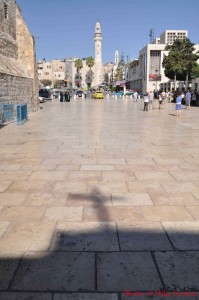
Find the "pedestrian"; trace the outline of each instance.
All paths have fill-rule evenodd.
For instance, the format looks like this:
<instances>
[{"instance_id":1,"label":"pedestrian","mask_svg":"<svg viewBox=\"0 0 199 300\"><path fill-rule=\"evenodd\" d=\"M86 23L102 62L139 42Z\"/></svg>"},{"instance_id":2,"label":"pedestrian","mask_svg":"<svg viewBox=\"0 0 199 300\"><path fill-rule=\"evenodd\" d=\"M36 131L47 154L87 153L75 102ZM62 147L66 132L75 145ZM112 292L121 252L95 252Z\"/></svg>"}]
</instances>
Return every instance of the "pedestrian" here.
<instances>
[{"instance_id":1,"label":"pedestrian","mask_svg":"<svg viewBox=\"0 0 199 300\"><path fill-rule=\"evenodd\" d=\"M148 107L149 101L148 93L146 93L143 95L144 101L144 112L145 110L148 111Z\"/></svg>"},{"instance_id":2,"label":"pedestrian","mask_svg":"<svg viewBox=\"0 0 199 300\"><path fill-rule=\"evenodd\" d=\"M178 91L176 101L176 116L180 116L181 108L182 96Z\"/></svg>"},{"instance_id":3,"label":"pedestrian","mask_svg":"<svg viewBox=\"0 0 199 300\"><path fill-rule=\"evenodd\" d=\"M60 102L63 102L64 94L63 96L63 91L60 91Z\"/></svg>"},{"instance_id":4,"label":"pedestrian","mask_svg":"<svg viewBox=\"0 0 199 300\"><path fill-rule=\"evenodd\" d=\"M67 92L67 96L66 101L69 102L70 102L70 94L68 90Z\"/></svg>"},{"instance_id":5,"label":"pedestrian","mask_svg":"<svg viewBox=\"0 0 199 300\"><path fill-rule=\"evenodd\" d=\"M162 100L162 95L160 93L158 99L159 105L159 109L163 108L162 107L163 99Z\"/></svg>"},{"instance_id":6,"label":"pedestrian","mask_svg":"<svg viewBox=\"0 0 199 300\"><path fill-rule=\"evenodd\" d=\"M185 96L186 104L186 109L190 110L191 95L189 88Z\"/></svg>"},{"instance_id":7,"label":"pedestrian","mask_svg":"<svg viewBox=\"0 0 199 300\"><path fill-rule=\"evenodd\" d=\"M67 102L68 100L68 95L67 91L65 91L64 96L64 101Z\"/></svg>"},{"instance_id":8,"label":"pedestrian","mask_svg":"<svg viewBox=\"0 0 199 300\"><path fill-rule=\"evenodd\" d=\"M154 110L153 102L154 98L154 94L151 90L148 96L149 100L149 104L148 107L149 105L149 110L152 109Z\"/></svg>"},{"instance_id":9,"label":"pedestrian","mask_svg":"<svg viewBox=\"0 0 199 300\"><path fill-rule=\"evenodd\" d=\"M138 96L138 92L136 90L133 95L135 102L137 102Z\"/></svg>"}]
</instances>

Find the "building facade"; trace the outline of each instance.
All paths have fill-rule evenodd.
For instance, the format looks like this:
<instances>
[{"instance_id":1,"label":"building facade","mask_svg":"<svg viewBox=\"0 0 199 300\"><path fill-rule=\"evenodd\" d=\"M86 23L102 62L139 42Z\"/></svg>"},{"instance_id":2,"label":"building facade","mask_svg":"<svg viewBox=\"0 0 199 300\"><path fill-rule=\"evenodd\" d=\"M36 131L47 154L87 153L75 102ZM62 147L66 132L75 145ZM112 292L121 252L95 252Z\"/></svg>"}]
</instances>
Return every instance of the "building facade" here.
<instances>
[{"instance_id":1,"label":"building facade","mask_svg":"<svg viewBox=\"0 0 199 300\"><path fill-rule=\"evenodd\" d=\"M165 55L168 55L169 51L165 51L166 45L171 45L177 39L183 39L188 38L188 30L165 30L160 36L160 38L156 38L153 42L144 46L139 52L139 57L128 64L128 79L130 82L130 88L135 89L142 93L161 89L170 90L174 89L174 82L165 76L164 72L164 68L162 67L162 63ZM177 88L181 88L183 83L177 82ZM195 49L198 50L198 45L195 45Z\"/></svg>"},{"instance_id":2,"label":"building facade","mask_svg":"<svg viewBox=\"0 0 199 300\"><path fill-rule=\"evenodd\" d=\"M35 53L35 48L34 39L29 30L26 23L23 18L21 11L15 0L0 0L0 103L3 104L13 103L11 104L23 103L27 103L29 111L37 111L39 102L38 91L38 83Z\"/></svg>"}]
</instances>

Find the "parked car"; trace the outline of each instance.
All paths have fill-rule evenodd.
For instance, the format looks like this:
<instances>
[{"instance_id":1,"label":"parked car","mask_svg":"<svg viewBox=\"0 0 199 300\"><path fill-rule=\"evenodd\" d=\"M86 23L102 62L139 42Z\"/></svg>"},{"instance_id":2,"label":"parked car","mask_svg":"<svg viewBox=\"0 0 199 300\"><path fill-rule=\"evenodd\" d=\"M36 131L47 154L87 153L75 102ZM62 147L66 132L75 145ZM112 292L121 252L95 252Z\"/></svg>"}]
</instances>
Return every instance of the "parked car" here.
<instances>
[{"instance_id":1,"label":"parked car","mask_svg":"<svg viewBox=\"0 0 199 300\"><path fill-rule=\"evenodd\" d=\"M40 89L39 92L39 97L45 98L43 99L45 100L52 100L51 96L51 92L47 89Z\"/></svg>"},{"instance_id":2,"label":"parked car","mask_svg":"<svg viewBox=\"0 0 199 300\"><path fill-rule=\"evenodd\" d=\"M121 91L117 91L119 92L116 92L112 95L117 96L123 96L124 93Z\"/></svg>"},{"instance_id":3,"label":"parked car","mask_svg":"<svg viewBox=\"0 0 199 300\"><path fill-rule=\"evenodd\" d=\"M78 90L76 93L77 98L78 97L82 97L83 93L86 99L86 92L85 94L82 90Z\"/></svg>"},{"instance_id":4,"label":"parked car","mask_svg":"<svg viewBox=\"0 0 199 300\"><path fill-rule=\"evenodd\" d=\"M104 94L100 91L97 91L93 93L92 96L93 99L103 99L104 98Z\"/></svg>"}]
</instances>

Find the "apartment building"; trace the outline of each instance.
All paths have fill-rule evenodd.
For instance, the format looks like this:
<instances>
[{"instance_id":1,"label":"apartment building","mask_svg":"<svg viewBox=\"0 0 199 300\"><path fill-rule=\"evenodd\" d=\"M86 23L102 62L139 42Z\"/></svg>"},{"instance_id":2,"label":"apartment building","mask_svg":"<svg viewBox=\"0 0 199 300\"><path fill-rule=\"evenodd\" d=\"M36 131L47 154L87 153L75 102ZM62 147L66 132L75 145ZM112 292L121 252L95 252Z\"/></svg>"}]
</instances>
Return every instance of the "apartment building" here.
<instances>
[{"instance_id":1,"label":"apartment building","mask_svg":"<svg viewBox=\"0 0 199 300\"><path fill-rule=\"evenodd\" d=\"M188 30L165 30L160 36L160 38L156 38L153 42L144 46L139 52L139 57L135 60L128 64L128 79L130 82L130 88L135 89L143 93L147 91L154 90L158 90L161 88L168 90L172 90L174 87L174 82L165 76L164 72L164 68L162 67L162 63L165 55L168 55L169 52L165 50L166 45L171 45L177 39L181 39L188 38ZM199 45L195 45L195 49L197 50L199 49ZM176 87L180 87L180 84Z\"/></svg>"}]
</instances>

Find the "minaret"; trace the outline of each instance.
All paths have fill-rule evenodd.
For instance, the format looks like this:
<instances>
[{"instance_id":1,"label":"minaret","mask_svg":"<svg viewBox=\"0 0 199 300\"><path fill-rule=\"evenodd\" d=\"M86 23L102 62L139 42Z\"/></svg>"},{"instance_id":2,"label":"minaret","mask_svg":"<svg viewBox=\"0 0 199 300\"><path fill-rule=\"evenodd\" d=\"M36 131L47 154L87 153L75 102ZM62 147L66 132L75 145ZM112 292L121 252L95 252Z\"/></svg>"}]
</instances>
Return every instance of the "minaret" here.
<instances>
[{"instance_id":1,"label":"minaret","mask_svg":"<svg viewBox=\"0 0 199 300\"><path fill-rule=\"evenodd\" d=\"M97 22L95 28L94 40L95 44L95 70L94 79L95 85L101 84L103 80L102 75L102 41L101 26L99 22Z\"/></svg>"},{"instance_id":2,"label":"minaret","mask_svg":"<svg viewBox=\"0 0 199 300\"><path fill-rule=\"evenodd\" d=\"M117 49L115 52L115 65L117 66L119 62L119 53Z\"/></svg>"}]
</instances>

